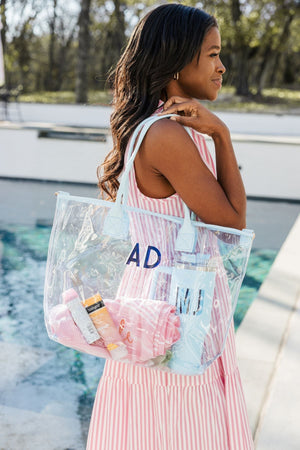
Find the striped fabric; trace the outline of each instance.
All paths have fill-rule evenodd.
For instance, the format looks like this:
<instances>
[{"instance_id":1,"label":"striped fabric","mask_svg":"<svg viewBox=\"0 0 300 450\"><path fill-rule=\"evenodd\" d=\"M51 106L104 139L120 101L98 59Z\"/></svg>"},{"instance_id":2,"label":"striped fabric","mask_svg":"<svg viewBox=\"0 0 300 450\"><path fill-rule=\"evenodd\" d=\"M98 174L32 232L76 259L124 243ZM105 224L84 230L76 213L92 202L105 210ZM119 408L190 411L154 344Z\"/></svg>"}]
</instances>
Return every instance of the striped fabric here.
<instances>
[{"instance_id":1,"label":"striped fabric","mask_svg":"<svg viewBox=\"0 0 300 450\"><path fill-rule=\"evenodd\" d=\"M223 354L209 367L203 375L195 376L179 375L109 360L107 362L96 394L88 437L87 450L249 450L254 448L249 426L244 396L237 364L234 336L234 327L232 322ZM140 192L137 186L134 170L130 173L128 204L168 215L183 216L183 205L177 193L165 199L155 199L147 197ZM216 174L212 159L204 140L203 136L192 130L193 139L203 160L214 175ZM219 299L226 294L220 285Z\"/></svg>"}]
</instances>

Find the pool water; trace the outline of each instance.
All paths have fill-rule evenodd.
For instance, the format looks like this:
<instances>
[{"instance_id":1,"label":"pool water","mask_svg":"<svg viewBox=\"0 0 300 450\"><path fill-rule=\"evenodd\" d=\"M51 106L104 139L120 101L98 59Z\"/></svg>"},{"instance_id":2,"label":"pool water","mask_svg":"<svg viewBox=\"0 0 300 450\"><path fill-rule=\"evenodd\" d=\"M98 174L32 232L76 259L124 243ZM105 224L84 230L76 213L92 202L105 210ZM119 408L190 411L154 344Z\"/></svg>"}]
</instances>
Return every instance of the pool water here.
<instances>
[{"instance_id":1,"label":"pool water","mask_svg":"<svg viewBox=\"0 0 300 450\"><path fill-rule=\"evenodd\" d=\"M279 251L271 249L257 249L253 248L251 252L244 280L240 292L237 305L234 316L235 330L239 327L254 299L262 283L266 277Z\"/></svg>"},{"instance_id":2,"label":"pool water","mask_svg":"<svg viewBox=\"0 0 300 450\"><path fill-rule=\"evenodd\" d=\"M0 341L48 351L50 356L47 360L42 362L30 375L26 376L16 385L15 389L1 393L1 404L18 408L28 409L38 412L46 411L53 414L79 418L84 441L86 437L93 400L99 379L103 370L104 360L74 351L49 340L45 328L43 316L43 291L48 243L51 227L5 226L1 225L0 230ZM240 325L260 286L267 274L277 254L277 250L257 250L253 249L250 258L246 274L240 294L234 319L236 328Z\"/></svg>"}]
</instances>

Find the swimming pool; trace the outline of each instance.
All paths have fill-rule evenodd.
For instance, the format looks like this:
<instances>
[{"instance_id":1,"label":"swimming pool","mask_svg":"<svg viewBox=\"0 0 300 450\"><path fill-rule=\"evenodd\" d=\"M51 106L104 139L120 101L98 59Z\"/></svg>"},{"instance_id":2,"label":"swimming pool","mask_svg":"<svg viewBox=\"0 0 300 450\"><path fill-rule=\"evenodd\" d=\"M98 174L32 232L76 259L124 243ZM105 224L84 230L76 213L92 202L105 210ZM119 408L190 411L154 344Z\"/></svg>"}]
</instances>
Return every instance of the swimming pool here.
<instances>
[{"instance_id":1,"label":"swimming pool","mask_svg":"<svg viewBox=\"0 0 300 450\"><path fill-rule=\"evenodd\" d=\"M33 347L51 352L47 361L41 360L41 364L29 376L25 376L13 389L1 393L1 404L16 408L24 408L40 413L45 410L52 414L78 418L80 422L84 441L86 436L93 400L99 379L103 370L104 360L100 359L68 349L49 340L44 324L43 313L43 290L48 242L51 230L49 226L0 225L0 259L1 263L0 272L0 339L3 343L11 343L29 348ZM253 249L235 314L235 324L236 328L240 325L262 282L267 274L276 255L277 250L259 249Z\"/></svg>"}]
</instances>

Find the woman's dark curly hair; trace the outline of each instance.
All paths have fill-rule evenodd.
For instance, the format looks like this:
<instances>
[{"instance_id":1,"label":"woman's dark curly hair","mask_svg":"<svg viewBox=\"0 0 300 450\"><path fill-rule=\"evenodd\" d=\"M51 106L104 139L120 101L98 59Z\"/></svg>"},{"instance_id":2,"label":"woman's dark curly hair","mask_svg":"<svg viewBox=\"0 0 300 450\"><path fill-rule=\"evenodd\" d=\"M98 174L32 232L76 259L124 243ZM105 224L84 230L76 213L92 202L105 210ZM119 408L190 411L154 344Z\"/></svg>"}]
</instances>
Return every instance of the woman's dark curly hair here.
<instances>
[{"instance_id":1,"label":"woman's dark curly hair","mask_svg":"<svg viewBox=\"0 0 300 450\"><path fill-rule=\"evenodd\" d=\"M178 4L164 4L151 11L137 24L121 57L110 77L114 87L113 106L113 112L110 119L113 142L113 149L98 168L99 187L103 195L105 192L110 200L115 200L119 184L118 178L124 166L124 157L129 138L139 123L154 113L163 94L166 96L165 89L175 73L181 71L200 51L205 34L213 27L217 25L216 18L199 9Z\"/></svg>"}]
</instances>

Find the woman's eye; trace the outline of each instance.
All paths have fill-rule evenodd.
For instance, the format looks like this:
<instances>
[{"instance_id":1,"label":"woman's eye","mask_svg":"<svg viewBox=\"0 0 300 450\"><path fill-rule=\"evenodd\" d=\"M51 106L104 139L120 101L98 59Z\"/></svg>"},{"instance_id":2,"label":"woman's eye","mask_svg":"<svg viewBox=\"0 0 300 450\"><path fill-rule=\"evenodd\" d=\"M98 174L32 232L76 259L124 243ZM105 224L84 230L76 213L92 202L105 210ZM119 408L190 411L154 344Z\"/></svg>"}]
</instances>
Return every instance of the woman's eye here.
<instances>
[{"instance_id":1,"label":"woman's eye","mask_svg":"<svg viewBox=\"0 0 300 450\"><path fill-rule=\"evenodd\" d=\"M209 55L211 56L209 57L215 57L219 55L219 53L214 53Z\"/></svg>"}]
</instances>

